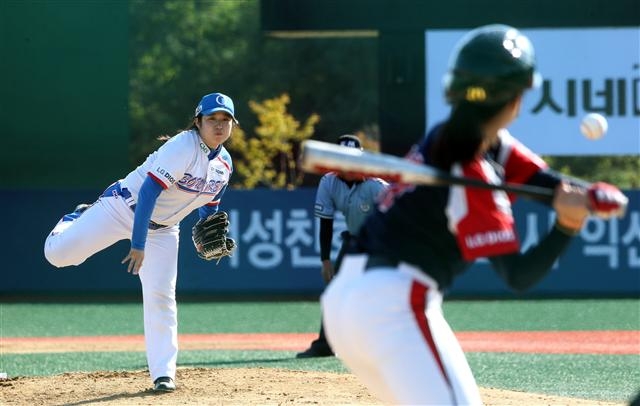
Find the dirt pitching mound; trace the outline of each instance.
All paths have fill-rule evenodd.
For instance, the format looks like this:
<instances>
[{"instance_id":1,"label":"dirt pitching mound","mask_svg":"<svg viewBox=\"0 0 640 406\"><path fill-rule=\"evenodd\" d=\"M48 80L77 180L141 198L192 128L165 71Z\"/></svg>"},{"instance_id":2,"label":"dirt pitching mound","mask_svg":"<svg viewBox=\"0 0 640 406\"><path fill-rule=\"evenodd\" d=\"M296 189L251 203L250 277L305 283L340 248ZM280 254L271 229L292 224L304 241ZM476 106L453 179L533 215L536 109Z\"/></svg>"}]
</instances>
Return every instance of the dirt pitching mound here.
<instances>
[{"instance_id":1,"label":"dirt pitching mound","mask_svg":"<svg viewBox=\"0 0 640 406\"><path fill-rule=\"evenodd\" d=\"M262 368L213 369L209 368L179 368L177 375L178 388L174 393L156 394L150 390L150 379L146 371L119 372L70 373L44 377L17 377L0 381L0 404L13 405L64 405L68 406L94 404L109 405L304 405L380 405L357 380L354 375L322 372L298 371ZM481 388L482 399L486 405L516 406L529 405L622 405L622 403L601 402L487 388Z\"/></svg>"}]
</instances>

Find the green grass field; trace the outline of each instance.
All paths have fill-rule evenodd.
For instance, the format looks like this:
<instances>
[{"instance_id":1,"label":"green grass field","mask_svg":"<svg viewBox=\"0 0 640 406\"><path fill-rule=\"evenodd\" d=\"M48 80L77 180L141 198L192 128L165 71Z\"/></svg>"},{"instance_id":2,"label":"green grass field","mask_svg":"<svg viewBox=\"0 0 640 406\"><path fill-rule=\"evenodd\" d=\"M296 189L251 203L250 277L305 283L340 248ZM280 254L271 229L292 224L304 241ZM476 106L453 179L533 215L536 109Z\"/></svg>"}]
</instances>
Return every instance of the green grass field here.
<instances>
[{"instance_id":1,"label":"green grass field","mask_svg":"<svg viewBox=\"0 0 640 406\"><path fill-rule=\"evenodd\" d=\"M626 401L640 388L640 341L637 354L630 355L491 353L469 353L468 358L479 385L501 388L599 400ZM463 301L444 302L444 312L454 331L640 330L640 300L632 299L613 300ZM142 306L138 303L0 303L0 337L77 336L142 334ZM317 332L320 310L317 302L179 302L179 330L181 334L196 333L258 333ZM3 352L0 356L0 370L12 376L48 375L74 371L117 370L138 370L147 367L144 352L41 353L37 354L12 354ZM346 372L340 361L334 358L296 360L292 351L194 350L180 352L178 365L218 368L249 367L254 366Z\"/></svg>"}]
</instances>

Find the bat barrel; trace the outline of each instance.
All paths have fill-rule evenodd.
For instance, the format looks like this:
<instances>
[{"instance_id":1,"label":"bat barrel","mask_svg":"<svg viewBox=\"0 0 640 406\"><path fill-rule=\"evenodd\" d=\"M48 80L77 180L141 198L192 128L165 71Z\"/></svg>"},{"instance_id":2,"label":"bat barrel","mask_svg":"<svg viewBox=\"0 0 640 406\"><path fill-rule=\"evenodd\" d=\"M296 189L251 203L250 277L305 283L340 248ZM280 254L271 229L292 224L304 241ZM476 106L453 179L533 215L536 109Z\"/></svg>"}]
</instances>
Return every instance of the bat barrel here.
<instances>
[{"instance_id":1,"label":"bat barrel","mask_svg":"<svg viewBox=\"0 0 640 406\"><path fill-rule=\"evenodd\" d=\"M434 168L416 164L405 159L385 154L379 154L348 147L318 141L308 140L303 143L300 163L303 170L310 173L322 174L330 171L345 172L367 176L379 177L388 181L423 184L435 184L439 183L438 179L444 174Z\"/></svg>"},{"instance_id":2,"label":"bat barrel","mask_svg":"<svg viewBox=\"0 0 640 406\"><path fill-rule=\"evenodd\" d=\"M379 154L329 143L311 140L307 140L302 145L300 164L303 170L308 173L323 174L331 171L352 173L358 175L383 178L388 181L420 185L454 185L504 191L535 199L549 200L554 194L553 189L526 185L504 183L500 184L487 183L481 180L454 176L448 173L424 164L419 164L406 159L386 154Z\"/></svg>"}]
</instances>

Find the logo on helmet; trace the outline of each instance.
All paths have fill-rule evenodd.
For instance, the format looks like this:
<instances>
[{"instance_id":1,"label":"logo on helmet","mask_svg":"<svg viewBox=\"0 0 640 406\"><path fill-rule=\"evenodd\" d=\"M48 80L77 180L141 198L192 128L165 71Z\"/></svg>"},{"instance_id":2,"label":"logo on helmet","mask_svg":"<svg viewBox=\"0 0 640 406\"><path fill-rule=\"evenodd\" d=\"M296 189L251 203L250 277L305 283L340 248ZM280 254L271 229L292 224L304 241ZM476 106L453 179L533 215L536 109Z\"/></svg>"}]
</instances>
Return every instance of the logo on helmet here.
<instances>
[{"instance_id":1,"label":"logo on helmet","mask_svg":"<svg viewBox=\"0 0 640 406\"><path fill-rule=\"evenodd\" d=\"M477 87L473 86L475 87L468 87L466 90L465 96L465 100L471 102L482 102L486 100L487 99L487 95L485 89L481 87Z\"/></svg>"}]
</instances>

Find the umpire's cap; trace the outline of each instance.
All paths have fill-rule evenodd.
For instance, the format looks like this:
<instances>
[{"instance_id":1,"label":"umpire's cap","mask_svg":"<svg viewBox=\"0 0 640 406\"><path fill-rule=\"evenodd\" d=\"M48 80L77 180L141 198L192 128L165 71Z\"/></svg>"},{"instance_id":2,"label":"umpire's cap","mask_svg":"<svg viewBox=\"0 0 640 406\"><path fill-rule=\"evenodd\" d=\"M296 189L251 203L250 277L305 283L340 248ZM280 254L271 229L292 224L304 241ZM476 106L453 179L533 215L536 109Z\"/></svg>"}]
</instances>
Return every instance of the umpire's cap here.
<instances>
[{"instance_id":1,"label":"umpire's cap","mask_svg":"<svg viewBox=\"0 0 640 406\"><path fill-rule=\"evenodd\" d=\"M361 149L363 149L360 140L357 136L349 134L345 134L340 136L337 143L340 145L350 147Z\"/></svg>"},{"instance_id":2,"label":"umpire's cap","mask_svg":"<svg viewBox=\"0 0 640 406\"><path fill-rule=\"evenodd\" d=\"M238 122L234 114L234 104L231 98L221 93L211 93L203 96L196 108L194 116L197 117L200 115L208 116L218 111L222 111L231 115L235 123L239 123Z\"/></svg>"},{"instance_id":3,"label":"umpire's cap","mask_svg":"<svg viewBox=\"0 0 640 406\"><path fill-rule=\"evenodd\" d=\"M496 104L505 102L519 94L524 90L533 86L536 65L534 48L530 40L515 28L500 24L481 26L469 32L458 42L452 53L449 65L449 69L444 81L446 98L448 103L455 104L463 101L480 104Z\"/></svg>"}]
</instances>

